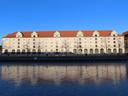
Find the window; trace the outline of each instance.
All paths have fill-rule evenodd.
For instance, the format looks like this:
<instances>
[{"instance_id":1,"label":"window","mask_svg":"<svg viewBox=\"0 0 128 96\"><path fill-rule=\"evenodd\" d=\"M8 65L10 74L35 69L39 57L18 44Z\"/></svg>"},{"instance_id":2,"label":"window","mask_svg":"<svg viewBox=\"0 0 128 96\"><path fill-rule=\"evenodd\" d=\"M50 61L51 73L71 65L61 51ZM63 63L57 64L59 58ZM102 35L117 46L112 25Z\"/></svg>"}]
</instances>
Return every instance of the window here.
<instances>
[{"instance_id":1,"label":"window","mask_svg":"<svg viewBox=\"0 0 128 96\"><path fill-rule=\"evenodd\" d=\"M113 34L114 37L117 35Z\"/></svg>"},{"instance_id":2,"label":"window","mask_svg":"<svg viewBox=\"0 0 128 96\"><path fill-rule=\"evenodd\" d=\"M81 46L80 44L79 48L83 47Z\"/></svg>"},{"instance_id":3,"label":"window","mask_svg":"<svg viewBox=\"0 0 128 96\"><path fill-rule=\"evenodd\" d=\"M115 49L113 49L113 53L116 54L117 52L117 50Z\"/></svg>"},{"instance_id":4,"label":"window","mask_svg":"<svg viewBox=\"0 0 128 96\"><path fill-rule=\"evenodd\" d=\"M99 50L97 49L95 49L95 54L98 54L99 52Z\"/></svg>"},{"instance_id":5,"label":"window","mask_svg":"<svg viewBox=\"0 0 128 96\"><path fill-rule=\"evenodd\" d=\"M88 50L86 49L84 49L84 53L87 54L88 52Z\"/></svg>"},{"instance_id":6,"label":"window","mask_svg":"<svg viewBox=\"0 0 128 96\"><path fill-rule=\"evenodd\" d=\"M111 53L111 49L108 49L108 53L110 54Z\"/></svg>"},{"instance_id":7,"label":"window","mask_svg":"<svg viewBox=\"0 0 128 96\"><path fill-rule=\"evenodd\" d=\"M35 48L35 46L32 47Z\"/></svg>"},{"instance_id":8,"label":"window","mask_svg":"<svg viewBox=\"0 0 128 96\"><path fill-rule=\"evenodd\" d=\"M115 38L112 39L115 40Z\"/></svg>"},{"instance_id":9,"label":"window","mask_svg":"<svg viewBox=\"0 0 128 96\"><path fill-rule=\"evenodd\" d=\"M20 41L20 39L17 40Z\"/></svg>"},{"instance_id":10,"label":"window","mask_svg":"<svg viewBox=\"0 0 128 96\"><path fill-rule=\"evenodd\" d=\"M8 53L8 50L6 48L5 53Z\"/></svg>"},{"instance_id":11,"label":"window","mask_svg":"<svg viewBox=\"0 0 128 96\"><path fill-rule=\"evenodd\" d=\"M104 53L104 49L100 49L100 53L103 54Z\"/></svg>"},{"instance_id":12,"label":"window","mask_svg":"<svg viewBox=\"0 0 128 96\"><path fill-rule=\"evenodd\" d=\"M20 46L17 47L20 48Z\"/></svg>"},{"instance_id":13,"label":"window","mask_svg":"<svg viewBox=\"0 0 128 96\"><path fill-rule=\"evenodd\" d=\"M114 40L113 43L116 43Z\"/></svg>"},{"instance_id":14,"label":"window","mask_svg":"<svg viewBox=\"0 0 128 96\"><path fill-rule=\"evenodd\" d=\"M97 34L94 36L97 37Z\"/></svg>"},{"instance_id":15,"label":"window","mask_svg":"<svg viewBox=\"0 0 128 96\"><path fill-rule=\"evenodd\" d=\"M116 47L116 45L113 46Z\"/></svg>"}]
</instances>

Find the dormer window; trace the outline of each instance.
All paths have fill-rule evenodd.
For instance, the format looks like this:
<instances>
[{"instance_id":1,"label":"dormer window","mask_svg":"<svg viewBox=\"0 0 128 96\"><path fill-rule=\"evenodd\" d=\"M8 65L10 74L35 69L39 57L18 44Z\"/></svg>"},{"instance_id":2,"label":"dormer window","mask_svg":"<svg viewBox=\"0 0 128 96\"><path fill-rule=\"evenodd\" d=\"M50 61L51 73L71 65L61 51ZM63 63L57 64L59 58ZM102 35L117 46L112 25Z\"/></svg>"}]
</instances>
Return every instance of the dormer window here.
<instances>
[{"instance_id":1,"label":"dormer window","mask_svg":"<svg viewBox=\"0 0 128 96\"><path fill-rule=\"evenodd\" d=\"M93 33L93 37L97 37L100 36L98 31L94 31Z\"/></svg>"},{"instance_id":2,"label":"dormer window","mask_svg":"<svg viewBox=\"0 0 128 96\"><path fill-rule=\"evenodd\" d=\"M114 37L118 36L116 32L114 30L112 33L111 31L111 36Z\"/></svg>"},{"instance_id":3,"label":"dormer window","mask_svg":"<svg viewBox=\"0 0 128 96\"><path fill-rule=\"evenodd\" d=\"M39 36L38 35L36 32L33 32L31 35L31 37L35 38Z\"/></svg>"},{"instance_id":4,"label":"dormer window","mask_svg":"<svg viewBox=\"0 0 128 96\"><path fill-rule=\"evenodd\" d=\"M99 36L97 35L96 33L95 37Z\"/></svg>"},{"instance_id":5,"label":"dormer window","mask_svg":"<svg viewBox=\"0 0 128 96\"><path fill-rule=\"evenodd\" d=\"M114 37L117 35L113 34L113 38Z\"/></svg>"}]
</instances>

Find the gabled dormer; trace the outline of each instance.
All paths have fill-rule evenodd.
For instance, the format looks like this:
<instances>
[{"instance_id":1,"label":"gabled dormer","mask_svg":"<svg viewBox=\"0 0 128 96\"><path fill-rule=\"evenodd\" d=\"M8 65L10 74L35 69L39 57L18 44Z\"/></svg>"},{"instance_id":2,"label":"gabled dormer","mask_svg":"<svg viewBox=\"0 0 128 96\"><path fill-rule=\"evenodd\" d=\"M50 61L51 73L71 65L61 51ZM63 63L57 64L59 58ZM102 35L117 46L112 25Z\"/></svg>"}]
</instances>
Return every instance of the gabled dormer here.
<instances>
[{"instance_id":1,"label":"gabled dormer","mask_svg":"<svg viewBox=\"0 0 128 96\"><path fill-rule=\"evenodd\" d=\"M38 36L37 32L33 31L35 32L32 32L31 37L34 38L38 37Z\"/></svg>"},{"instance_id":2,"label":"gabled dormer","mask_svg":"<svg viewBox=\"0 0 128 96\"><path fill-rule=\"evenodd\" d=\"M114 37L118 36L117 32L116 31L112 31L110 35L110 36Z\"/></svg>"},{"instance_id":3,"label":"gabled dormer","mask_svg":"<svg viewBox=\"0 0 128 96\"><path fill-rule=\"evenodd\" d=\"M54 33L54 37L56 38L61 37L60 34L61 33L57 31L55 32Z\"/></svg>"},{"instance_id":4,"label":"gabled dormer","mask_svg":"<svg viewBox=\"0 0 128 96\"><path fill-rule=\"evenodd\" d=\"M82 31L78 31L76 35L76 37L83 37L84 35Z\"/></svg>"},{"instance_id":5,"label":"gabled dormer","mask_svg":"<svg viewBox=\"0 0 128 96\"><path fill-rule=\"evenodd\" d=\"M99 37L100 35L98 31L94 31L92 35L94 37Z\"/></svg>"},{"instance_id":6,"label":"gabled dormer","mask_svg":"<svg viewBox=\"0 0 128 96\"><path fill-rule=\"evenodd\" d=\"M17 32L16 34L16 38L22 38L23 36L22 32Z\"/></svg>"}]
</instances>

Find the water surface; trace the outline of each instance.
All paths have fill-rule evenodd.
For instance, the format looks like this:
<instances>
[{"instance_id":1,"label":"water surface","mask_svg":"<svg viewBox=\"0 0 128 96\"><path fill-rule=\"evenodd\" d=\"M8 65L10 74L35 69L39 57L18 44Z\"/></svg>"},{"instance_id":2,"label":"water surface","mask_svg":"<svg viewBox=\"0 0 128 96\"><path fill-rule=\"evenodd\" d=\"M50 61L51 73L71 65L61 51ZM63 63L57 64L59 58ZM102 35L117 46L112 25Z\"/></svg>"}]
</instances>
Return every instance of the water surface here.
<instances>
[{"instance_id":1,"label":"water surface","mask_svg":"<svg viewBox=\"0 0 128 96\"><path fill-rule=\"evenodd\" d=\"M14 64L2 64L1 62L0 69L0 96L128 96L128 64L126 63L106 63L80 64L72 64L74 65L68 64L62 64L64 65L54 64L55 65L49 64L21 64L18 63Z\"/></svg>"}]
</instances>

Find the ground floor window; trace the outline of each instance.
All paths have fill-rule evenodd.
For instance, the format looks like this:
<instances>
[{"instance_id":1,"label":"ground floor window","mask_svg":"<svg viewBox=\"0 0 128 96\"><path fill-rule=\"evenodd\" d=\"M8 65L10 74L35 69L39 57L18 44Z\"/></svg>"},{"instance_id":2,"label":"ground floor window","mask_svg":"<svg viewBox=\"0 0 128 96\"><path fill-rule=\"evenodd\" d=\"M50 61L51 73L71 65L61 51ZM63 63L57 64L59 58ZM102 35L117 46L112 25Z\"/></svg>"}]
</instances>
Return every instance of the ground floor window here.
<instances>
[{"instance_id":1,"label":"ground floor window","mask_svg":"<svg viewBox=\"0 0 128 96\"><path fill-rule=\"evenodd\" d=\"M115 49L113 49L113 53L116 54L117 52L117 50Z\"/></svg>"},{"instance_id":2,"label":"ground floor window","mask_svg":"<svg viewBox=\"0 0 128 96\"><path fill-rule=\"evenodd\" d=\"M111 53L111 49L108 49L108 53L110 54Z\"/></svg>"},{"instance_id":3,"label":"ground floor window","mask_svg":"<svg viewBox=\"0 0 128 96\"><path fill-rule=\"evenodd\" d=\"M18 48L17 53L20 53L20 49L19 50Z\"/></svg>"},{"instance_id":4,"label":"ground floor window","mask_svg":"<svg viewBox=\"0 0 128 96\"><path fill-rule=\"evenodd\" d=\"M36 49L33 49L32 52L36 52Z\"/></svg>"},{"instance_id":5,"label":"ground floor window","mask_svg":"<svg viewBox=\"0 0 128 96\"><path fill-rule=\"evenodd\" d=\"M98 54L99 52L99 50L97 49L95 49L95 54Z\"/></svg>"},{"instance_id":6,"label":"ground floor window","mask_svg":"<svg viewBox=\"0 0 128 96\"><path fill-rule=\"evenodd\" d=\"M22 53L25 53L25 49L24 50L23 48Z\"/></svg>"},{"instance_id":7,"label":"ground floor window","mask_svg":"<svg viewBox=\"0 0 128 96\"><path fill-rule=\"evenodd\" d=\"M15 53L15 50L13 48L12 53Z\"/></svg>"},{"instance_id":8,"label":"ground floor window","mask_svg":"<svg viewBox=\"0 0 128 96\"><path fill-rule=\"evenodd\" d=\"M123 53L123 51L120 47L119 49L119 53Z\"/></svg>"},{"instance_id":9,"label":"ground floor window","mask_svg":"<svg viewBox=\"0 0 128 96\"><path fill-rule=\"evenodd\" d=\"M75 53L77 53L77 50L75 49L72 51Z\"/></svg>"},{"instance_id":10,"label":"ground floor window","mask_svg":"<svg viewBox=\"0 0 128 96\"><path fill-rule=\"evenodd\" d=\"M82 54L82 49L79 49L78 52L80 54Z\"/></svg>"},{"instance_id":11,"label":"ground floor window","mask_svg":"<svg viewBox=\"0 0 128 96\"><path fill-rule=\"evenodd\" d=\"M87 54L88 52L88 50L86 49L84 49L84 53Z\"/></svg>"},{"instance_id":12,"label":"ground floor window","mask_svg":"<svg viewBox=\"0 0 128 96\"><path fill-rule=\"evenodd\" d=\"M8 51L9 50L5 49L5 53L8 53Z\"/></svg>"},{"instance_id":13,"label":"ground floor window","mask_svg":"<svg viewBox=\"0 0 128 96\"><path fill-rule=\"evenodd\" d=\"M90 49L90 54L93 54L93 49Z\"/></svg>"},{"instance_id":14,"label":"ground floor window","mask_svg":"<svg viewBox=\"0 0 128 96\"><path fill-rule=\"evenodd\" d=\"M103 54L104 53L104 49L100 49L100 53Z\"/></svg>"}]
</instances>

